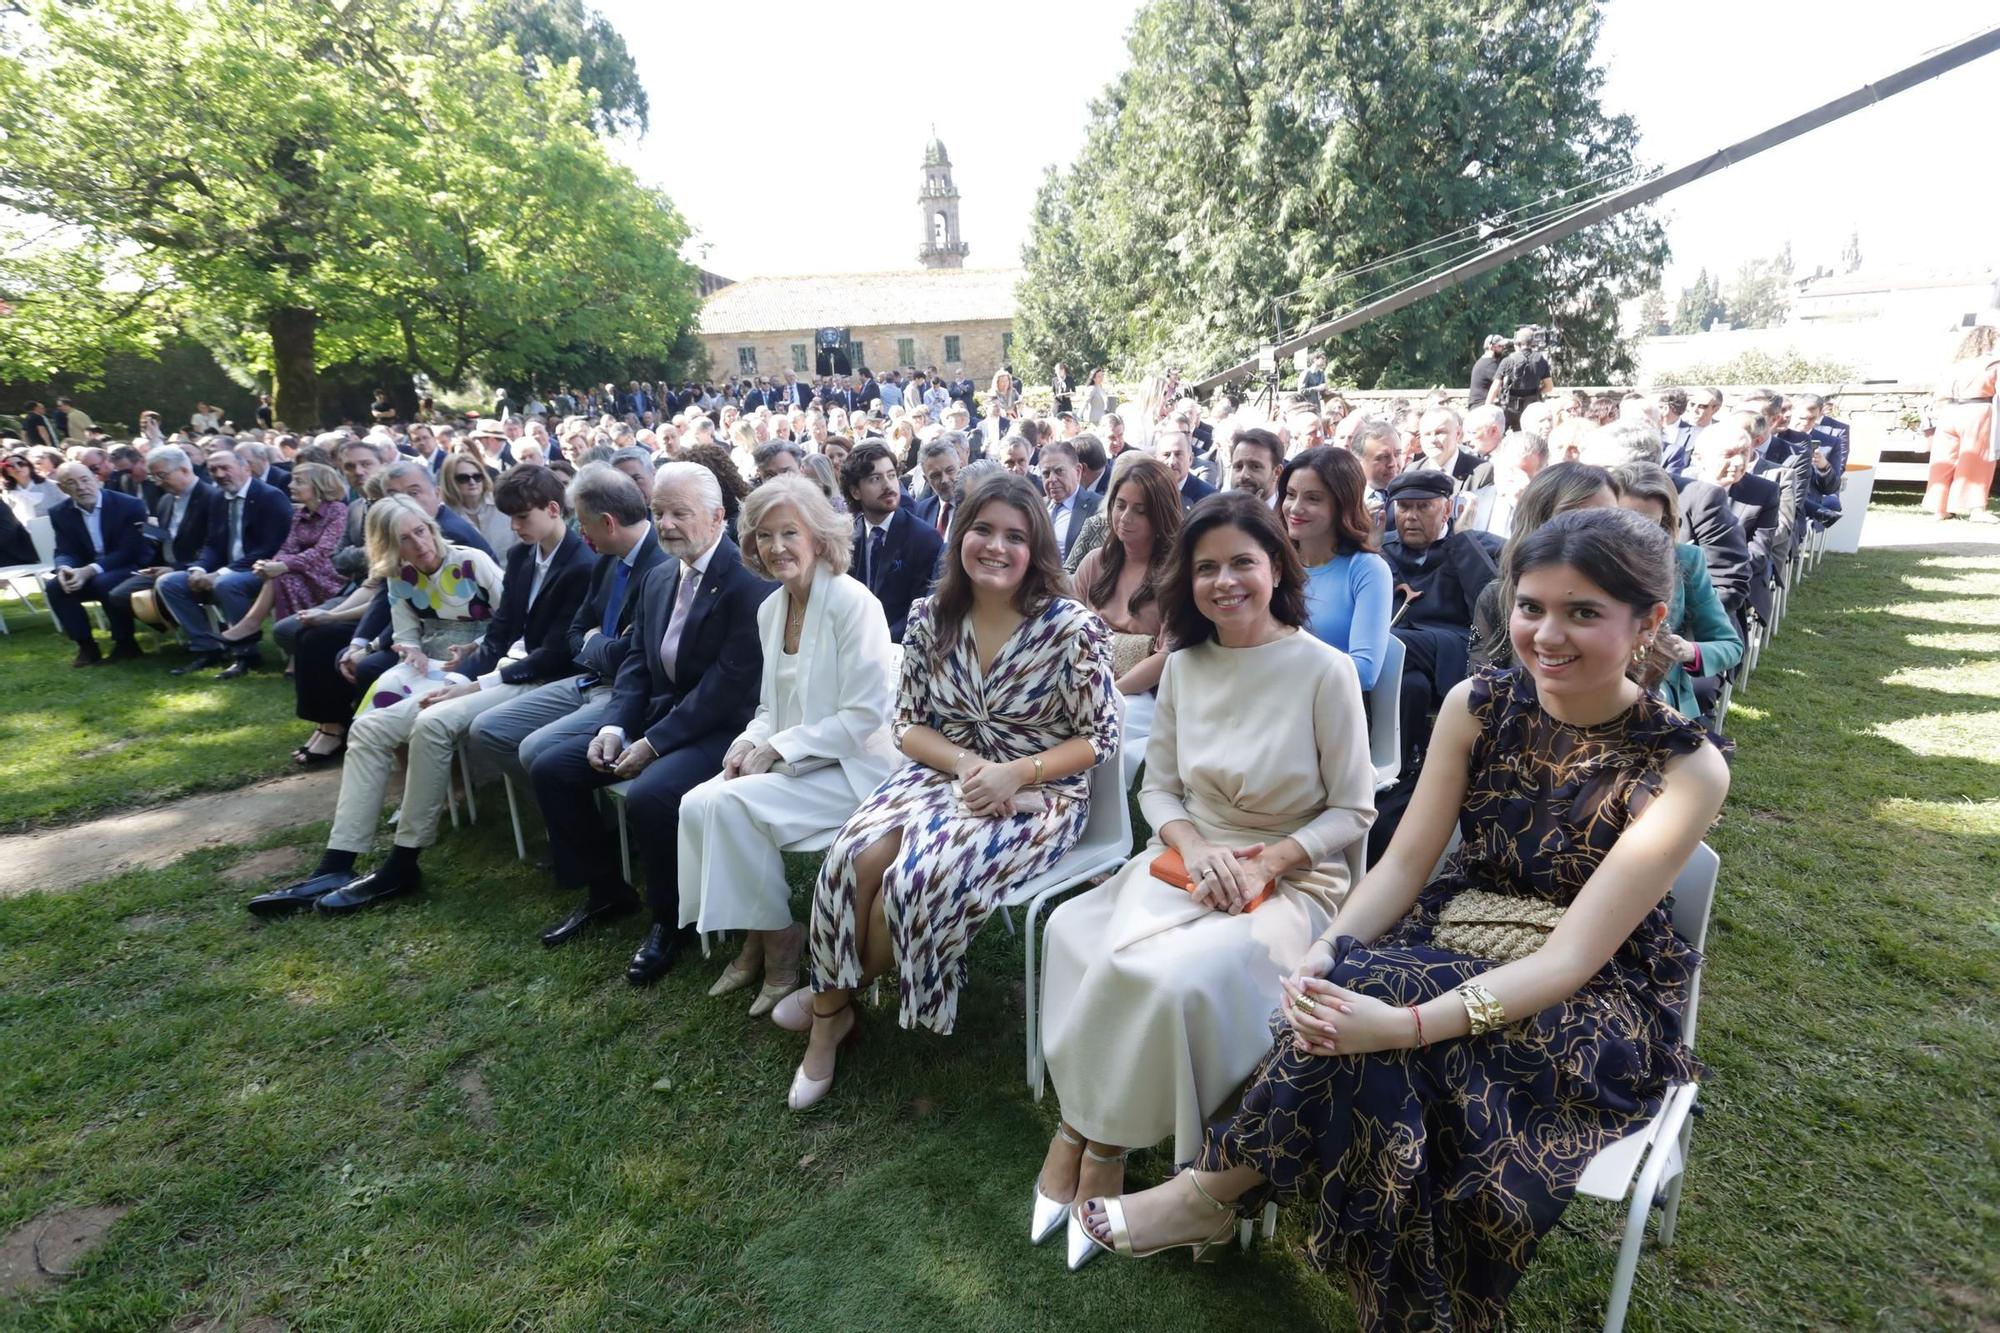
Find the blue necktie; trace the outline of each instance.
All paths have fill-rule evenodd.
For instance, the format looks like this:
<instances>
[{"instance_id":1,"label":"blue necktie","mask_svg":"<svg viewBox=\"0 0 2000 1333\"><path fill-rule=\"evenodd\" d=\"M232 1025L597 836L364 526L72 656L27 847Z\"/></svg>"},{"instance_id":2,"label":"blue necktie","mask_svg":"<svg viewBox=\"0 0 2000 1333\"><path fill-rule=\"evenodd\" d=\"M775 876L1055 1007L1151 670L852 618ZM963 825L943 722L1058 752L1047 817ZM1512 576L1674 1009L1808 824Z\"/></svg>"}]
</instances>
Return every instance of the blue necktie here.
<instances>
[{"instance_id":1,"label":"blue necktie","mask_svg":"<svg viewBox=\"0 0 2000 1333\"><path fill-rule=\"evenodd\" d=\"M622 608L623 596L630 570L629 563L620 558L615 569L601 624L602 632L608 637L617 634L617 624Z\"/></svg>"},{"instance_id":2,"label":"blue necktie","mask_svg":"<svg viewBox=\"0 0 2000 1333\"><path fill-rule=\"evenodd\" d=\"M872 529L868 551L868 585L871 591L879 593L879 583L882 572L882 564L885 541L885 528L879 526Z\"/></svg>"}]
</instances>

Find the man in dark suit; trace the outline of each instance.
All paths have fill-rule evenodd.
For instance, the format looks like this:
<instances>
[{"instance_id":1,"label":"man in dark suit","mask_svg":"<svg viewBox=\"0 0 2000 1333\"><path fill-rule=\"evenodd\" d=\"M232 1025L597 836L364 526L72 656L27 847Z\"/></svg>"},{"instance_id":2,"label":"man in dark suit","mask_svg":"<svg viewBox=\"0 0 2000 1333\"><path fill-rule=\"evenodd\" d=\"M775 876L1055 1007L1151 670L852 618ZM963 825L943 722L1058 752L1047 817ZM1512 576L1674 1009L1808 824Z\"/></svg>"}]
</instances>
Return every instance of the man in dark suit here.
<instances>
[{"instance_id":1,"label":"man in dark suit","mask_svg":"<svg viewBox=\"0 0 2000 1333\"><path fill-rule=\"evenodd\" d=\"M1045 444L1041 451L1041 480L1058 544L1065 561L1083 527L1102 507L1105 499L1095 491L1083 487L1081 461L1073 442L1057 440Z\"/></svg>"},{"instance_id":2,"label":"man in dark suit","mask_svg":"<svg viewBox=\"0 0 2000 1333\"><path fill-rule=\"evenodd\" d=\"M1841 512L1840 493L1851 449L1849 424L1825 415L1825 399L1818 394L1805 393L1791 397L1786 406L1791 429L1787 436L1806 457L1810 467L1807 506L1813 519L1828 527L1837 520Z\"/></svg>"},{"instance_id":3,"label":"man in dark suit","mask_svg":"<svg viewBox=\"0 0 2000 1333\"><path fill-rule=\"evenodd\" d=\"M1395 590L1393 604L1399 614L1391 630L1407 649L1400 699L1404 775L1416 772L1427 744L1430 715L1466 674L1473 613L1479 595L1498 572L1492 553L1498 541L1483 533L1448 531L1455 487L1450 475L1433 468L1399 474L1386 490L1393 515L1393 532L1383 540L1381 554L1390 566Z\"/></svg>"},{"instance_id":4,"label":"man in dark suit","mask_svg":"<svg viewBox=\"0 0 2000 1333\"><path fill-rule=\"evenodd\" d=\"M1751 561L1743 531L1723 488L1687 475L1672 476L1681 500L1680 540L1699 546L1719 600L1732 616L1738 616L1747 599L1751 577ZM1580 454L1583 462L1609 469L1632 462L1660 463L1662 444L1660 433L1644 421L1624 421L1598 428L1585 437Z\"/></svg>"},{"instance_id":5,"label":"man in dark suit","mask_svg":"<svg viewBox=\"0 0 2000 1333\"><path fill-rule=\"evenodd\" d=\"M586 742L568 741L541 752L530 773L549 834L557 881L586 891L584 904L541 937L546 947L557 947L599 922L626 915L638 905L602 829L594 795L599 788L629 780L625 817L642 856L653 924L625 973L632 985L651 985L673 967L682 946L678 892L677 836L680 801L695 786L720 772L727 748L754 713L761 685L762 652L755 611L774 586L748 571L726 529L723 496L713 473L697 464L673 461L658 470L652 500L656 531L674 562L657 566L645 579L631 637L598 733Z\"/></svg>"},{"instance_id":6,"label":"man in dark suit","mask_svg":"<svg viewBox=\"0 0 2000 1333\"><path fill-rule=\"evenodd\" d=\"M108 457L113 470L109 488L141 500L149 512L156 510L164 494L148 473L146 455L132 445L118 445L109 450Z\"/></svg>"},{"instance_id":7,"label":"man in dark suit","mask_svg":"<svg viewBox=\"0 0 2000 1333\"><path fill-rule=\"evenodd\" d=\"M1191 437L1186 431L1166 426L1153 440L1152 453L1173 474L1184 512L1188 512L1202 499L1217 492L1216 488L1191 473L1194 461Z\"/></svg>"},{"instance_id":8,"label":"man in dark suit","mask_svg":"<svg viewBox=\"0 0 2000 1333\"><path fill-rule=\"evenodd\" d=\"M856 516L850 573L867 586L883 605L892 641L902 643L911 601L930 593L944 539L934 528L904 510L900 479L892 452L881 442L868 441L854 449L842 465L841 486L849 508Z\"/></svg>"},{"instance_id":9,"label":"man in dark suit","mask_svg":"<svg viewBox=\"0 0 2000 1333\"><path fill-rule=\"evenodd\" d=\"M133 595L153 588L161 576L190 567L209 541L208 524L217 487L196 477L187 453L179 447L167 445L155 449L146 461L149 485L161 495L146 530L155 550L153 560L114 587L106 600L107 618L114 613L130 618Z\"/></svg>"},{"instance_id":10,"label":"man in dark suit","mask_svg":"<svg viewBox=\"0 0 2000 1333\"><path fill-rule=\"evenodd\" d=\"M951 518L951 500L959 473L969 461L963 448L964 436L948 432L925 444L920 453L918 466L926 486L925 493L914 501L913 515L942 538L948 535Z\"/></svg>"},{"instance_id":11,"label":"man in dark suit","mask_svg":"<svg viewBox=\"0 0 2000 1333\"><path fill-rule=\"evenodd\" d=\"M229 664L232 676L239 676L261 662L260 637L226 646L199 605L211 600L231 623L243 617L264 582L253 570L256 562L273 558L289 533L294 511L288 495L251 477L246 464L231 450L216 450L207 456L208 474L216 489L209 498L205 545L188 567L159 577L154 594L181 628L195 657L173 672L180 675Z\"/></svg>"},{"instance_id":12,"label":"man in dark suit","mask_svg":"<svg viewBox=\"0 0 2000 1333\"><path fill-rule=\"evenodd\" d=\"M1760 619L1768 623L1773 611L1773 585L1789 551L1784 533L1780 530L1781 492L1778 484L1749 470L1754 451L1750 434L1729 422L1714 424L1698 436L1688 475L1727 490L1731 507L1742 529L1752 563L1746 596L1748 604Z\"/></svg>"},{"instance_id":13,"label":"man in dark suit","mask_svg":"<svg viewBox=\"0 0 2000 1333\"><path fill-rule=\"evenodd\" d=\"M654 535L648 498L632 478L605 463L586 464L569 486L568 496L581 535L597 554L588 589L567 630L566 647L581 673L556 680L480 716L473 724L471 738L505 771L526 780L535 758L546 748L569 739L594 737L629 643L625 633L637 613L640 587L648 570L669 559Z\"/></svg>"},{"instance_id":14,"label":"man in dark suit","mask_svg":"<svg viewBox=\"0 0 2000 1333\"><path fill-rule=\"evenodd\" d=\"M460 646L440 666L464 679L436 686L420 685L415 695L395 705L363 713L348 730L347 756L327 849L307 880L251 900L250 911L269 916L315 905L322 915L346 914L421 888L420 853L436 841L459 744L477 718L548 681L574 674L566 633L587 586L591 562L582 540L567 529L562 480L543 466L512 469L496 487L496 504L510 519L518 542L508 554L500 600L481 640ZM407 747L408 760L393 848L388 858L372 872L355 877L356 858L371 849L398 748Z\"/></svg>"},{"instance_id":15,"label":"man in dark suit","mask_svg":"<svg viewBox=\"0 0 2000 1333\"><path fill-rule=\"evenodd\" d=\"M1479 457L1463 447L1463 422L1456 410L1447 406L1435 406L1426 411L1421 418L1419 430L1422 452L1404 470L1430 469L1446 473L1457 486L1467 483L1479 466Z\"/></svg>"},{"instance_id":16,"label":"man in dark suit","mask_svg":"<svg viewBox=\"0 0 2000 1333\"><path fill-rule=\"evenodd\" d=\"M1660 393L1658 400L1662 418L1663 453L1661 466L1671 474L1686 471L1692 465L1694 442L1699 432L1693 423L1685 419L1689 403L1687 391L1677 388L1669 388Z\"/></svg>"},{"instance_id":17,"label":"man in dark suit","mask_svg":"<svg viewBox=\"0 0 2000 1333\"><path fill-rule=\"evenodd\" d=\"M81 463L67 462L56 468L55 483L69 499L49 512L55 543L52 573L42 583L46 600L64 635L78 645L72 667L87 667L102 660L83 603L94 599L104 605L114 642L113 662L140 656L128 599L120 609L111 596L114 590L148 561L149 547L145 536L146 509L140 499L104 488L93 473Z\"/></svg>"}]
</instances>

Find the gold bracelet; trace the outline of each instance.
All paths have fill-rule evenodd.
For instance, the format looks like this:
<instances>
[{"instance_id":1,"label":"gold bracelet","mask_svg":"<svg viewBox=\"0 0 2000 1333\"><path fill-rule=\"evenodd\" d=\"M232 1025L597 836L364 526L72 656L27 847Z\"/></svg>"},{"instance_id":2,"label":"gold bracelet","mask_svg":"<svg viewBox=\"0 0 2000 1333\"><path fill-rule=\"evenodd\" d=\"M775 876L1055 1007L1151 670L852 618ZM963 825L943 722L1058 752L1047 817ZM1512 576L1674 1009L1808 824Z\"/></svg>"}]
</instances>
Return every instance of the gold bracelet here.
<instances>
[{"instance_id":1,"label":"gold bracelet","mask_svg":"<svg viewBox=\"0 0 2000 1333\"><path fill-rule=\"evenodd\" d=\"M1032 761L1035 771L1034 783L1038 785L1043 782L1043 759L1038 755L1032 757Z\"/></svg>"},{"instance_id":2,"label":"gold bracelet","mask_svg":"<svg viewBox=\"0 0 2000 1333\"><path fill-rule=\"evenodd\" d=\"M1465 1006L1470 1023L1470 1035L1477 1037L1496 1030L1505 1025L1507 1018L1504 1008L1490 990L1475 982L1468 982L1458 987L1455 992Z\"/></svg>"}]
</instances>

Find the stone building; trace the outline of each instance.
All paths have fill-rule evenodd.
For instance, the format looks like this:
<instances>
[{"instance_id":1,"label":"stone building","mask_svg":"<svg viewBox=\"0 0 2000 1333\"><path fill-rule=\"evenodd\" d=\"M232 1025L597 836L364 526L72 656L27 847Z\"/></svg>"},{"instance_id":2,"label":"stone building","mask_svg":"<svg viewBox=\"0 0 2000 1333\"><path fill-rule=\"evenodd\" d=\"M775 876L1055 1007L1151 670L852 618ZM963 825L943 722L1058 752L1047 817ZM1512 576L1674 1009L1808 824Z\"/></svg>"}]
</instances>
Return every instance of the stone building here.
<instances>
[{"instance_id":1,"label":"stone building","mask_svg":"<svg viewBox=\"0 0 2000 1333\"><path fill-rule=\"evenodd\" d=\"M865 366L879 375L887 370L936 367L949 375L967 374L982 385L1010 359L1018 269L964 269L963 261L970 248L960 233L959 200L945 147L934 137L925 150L918 201L924 231L918 257L924 268L909 271L750 278L706 292L698 327L714 379L850 374Z\"/></svg>"}]
</instances>

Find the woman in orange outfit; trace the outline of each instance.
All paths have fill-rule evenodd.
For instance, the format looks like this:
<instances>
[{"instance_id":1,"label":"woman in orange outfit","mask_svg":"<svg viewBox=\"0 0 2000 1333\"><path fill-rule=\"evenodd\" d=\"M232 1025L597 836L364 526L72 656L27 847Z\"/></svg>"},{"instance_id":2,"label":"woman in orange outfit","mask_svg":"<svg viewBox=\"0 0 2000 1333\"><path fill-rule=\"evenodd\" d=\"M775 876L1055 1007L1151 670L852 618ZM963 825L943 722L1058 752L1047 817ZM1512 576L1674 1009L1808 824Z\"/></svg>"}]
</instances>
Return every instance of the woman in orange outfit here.
<instances>
[{"instance_id":1,"label":"woman in orange outfit","mask_svg":"<svg viewBox=\"0 0 2000 1333\"><path fill-rule=\"evenodd\" d=\"M1924 508L1941 518L1967 517L1976 522L2000 522L1986 510L1995 468L1993 429L1996 376L2000 376L2000 330L1989 324L1971 329L1959 348L1956 361L1939 386Z\"/></svg>"}]
</instances>

